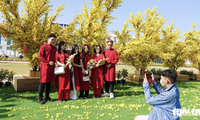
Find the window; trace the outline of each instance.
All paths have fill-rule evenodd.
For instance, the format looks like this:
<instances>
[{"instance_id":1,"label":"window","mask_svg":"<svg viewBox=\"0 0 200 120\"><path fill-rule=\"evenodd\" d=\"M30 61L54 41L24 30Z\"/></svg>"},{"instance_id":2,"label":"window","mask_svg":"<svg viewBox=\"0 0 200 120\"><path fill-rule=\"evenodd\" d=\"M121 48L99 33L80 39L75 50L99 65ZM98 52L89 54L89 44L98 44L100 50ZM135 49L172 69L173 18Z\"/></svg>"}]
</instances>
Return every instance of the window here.
<instances>
[{"instance_id":1,"label":"window","mask_svg":"<svg viewBox=\"0 0 200 120\"><path fill-rule=\"evenodd\" d=\"M0 50L2 50L2 46L0 46Z\"/></svg>"},{"instance_id":2,"label":"window","mask_svg":"<svg viewBox=\"0 0 200 120\"><path fill-rule=\"evenodd\" d=\"M10 40L8 41L7 42L7 45L11 45L11 40L8 39L10 38L8 36L7 39L8 40Z\"/></svg>"},{"instance_id":3,"label":"window","mask_svg":"<svg viewBox=\"0 0 200 120\"><path fill-rule=\"evenodd\" d=\"M7 50L12 50L12 48L11 47L7 47Z\"/></svg>"}]
</instances>

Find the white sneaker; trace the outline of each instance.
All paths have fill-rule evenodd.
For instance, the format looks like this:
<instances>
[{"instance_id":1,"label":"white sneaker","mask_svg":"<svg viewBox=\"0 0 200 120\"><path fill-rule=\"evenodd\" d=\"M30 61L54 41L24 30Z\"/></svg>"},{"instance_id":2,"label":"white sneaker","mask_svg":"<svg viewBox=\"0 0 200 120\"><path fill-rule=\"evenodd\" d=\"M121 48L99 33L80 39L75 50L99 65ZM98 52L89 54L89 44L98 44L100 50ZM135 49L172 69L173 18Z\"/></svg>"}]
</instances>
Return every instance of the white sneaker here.
<instances>
[{"instance_id":1,"label":"white sneaker","mask_svg":"<svg viewBox=\"0 0 200 120\"><path fill-rule=\"evenodd\" d=\"M114 97L114 95L112 91L110 94L110 98L113 99Z\"/></svg>"},{"instance_id":2,"label":"white sneaker","mask_svg":"<svg viewBox=\"0 0 200 120\"><path fill-rule=\"evenodd\" d=\"M106 92L103 94L101 94L102 97L109 96L110 96L110 94Z\"/></svg>"}]
</instances>

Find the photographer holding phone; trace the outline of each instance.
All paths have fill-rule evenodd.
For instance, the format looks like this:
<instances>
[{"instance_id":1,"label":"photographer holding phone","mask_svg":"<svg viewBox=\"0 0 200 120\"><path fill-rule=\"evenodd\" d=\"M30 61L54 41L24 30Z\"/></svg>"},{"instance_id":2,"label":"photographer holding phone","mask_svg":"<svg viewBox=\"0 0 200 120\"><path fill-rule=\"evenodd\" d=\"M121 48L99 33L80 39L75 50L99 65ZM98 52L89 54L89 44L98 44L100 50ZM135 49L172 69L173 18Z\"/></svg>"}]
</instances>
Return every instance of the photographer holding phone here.
<instances>
[{"instance_id":1,"label":"photographer holding phone","mask_svg":"<svg viewBox=\"0 0 200 120\"><path fill-rule=\"evenodd\" d=\"M150 87L147 78L146 74L145 73L143 84L144 92L147 104L149 104L153 106L152 111L151 109L150 115L139 115L134 118L134 120L178 120L180 119L179 116L173 114L173 110L176 109L181 109L181 107L179 99L179 91L177 86L176 85L176 81L177 75L175 71L171 70L166 70L161 73L161 79L160 81L161 85L165 87L164 89L161 88L155 80L154 82L154 77L152 73L151 77L153 81L152 85L158 94L157 96L151 96Z\"/></svg>"}]
</instances>

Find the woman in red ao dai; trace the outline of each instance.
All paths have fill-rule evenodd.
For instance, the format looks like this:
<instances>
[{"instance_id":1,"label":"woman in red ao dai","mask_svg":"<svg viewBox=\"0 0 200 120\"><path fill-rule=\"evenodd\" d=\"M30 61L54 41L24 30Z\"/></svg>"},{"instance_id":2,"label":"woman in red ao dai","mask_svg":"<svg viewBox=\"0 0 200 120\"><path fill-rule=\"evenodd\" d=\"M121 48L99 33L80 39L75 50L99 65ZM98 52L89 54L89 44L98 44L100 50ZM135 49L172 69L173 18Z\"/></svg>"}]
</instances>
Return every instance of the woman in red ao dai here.
<instances>
[{"instance_id":1,"label":"woman in red ao dai","mask_svg":"<svg viewBox=\"0 0 200 120\"><path fill-rule=\"evenodd\" d=\"M64 67L65 71L65 73L63 74L58 74L57 76L56 83L56 87L58 90L58 101L65 101L69 99L70 97L70 89L71 75L70 70L68 65L71 64L66 60L68 59L70 54L65 50L66 48L66 43L62 41L59 43L58 50L56 53L56 61L59 67Z\"/></svg>"},{"instance_id":2,"label":"woman in red ao dai","mask_svg":"<svg viewBox=\"0 0 200 120\"><path fill-rule=\"evenodd\" d=\"M103 87L103 70L104 70L103 66L105 63L101 64L96 64L94 68L92 70L92 78L91 76L92 80L92 84L94 92L94 95L92 96L99 98L97 97L101 97L101 90ZM95 56L94 54L92 58L97 63L102 59L104 59L104 55L102 54L101 53L101 47L98 45L96 45L94 49Z\"/></svg>"}]
</instances>

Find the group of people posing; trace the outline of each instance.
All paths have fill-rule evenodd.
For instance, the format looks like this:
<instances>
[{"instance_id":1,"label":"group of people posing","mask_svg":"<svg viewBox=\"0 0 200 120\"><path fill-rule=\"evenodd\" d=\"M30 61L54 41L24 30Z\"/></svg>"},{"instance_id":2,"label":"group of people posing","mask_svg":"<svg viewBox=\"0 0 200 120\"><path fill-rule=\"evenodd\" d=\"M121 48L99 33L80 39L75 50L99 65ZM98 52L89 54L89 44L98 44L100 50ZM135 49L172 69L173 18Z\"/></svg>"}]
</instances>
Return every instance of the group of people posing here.
<instances>
[{"instance_id":1,"label":"group of people posing","mask_svg":"<svg viewBox=\"0 0 200 120\"><path fill-rule=\"evenodd\" d=\"M38 90L39 90L39 96L38 103L43 105L43 92L45 88L45 96L44 100L52 101L49 95L51 87L51 82L55 82L55 87L58 91L58 101L66 101L70 98L70 94L77 95L77 97L70 99L76 99L79 97L81 99L88 98L89 94L89 90L90 82L87 80L82 79L86 76L89 76L88 68L87 66L88 62L92 59L97 63L99 61L103 59L108 58L106 62L100 64L96 64L91 68L89 68L91 72L91 83L94 92L93 97L98 98L102 96L110 96L110 98L114 98L113 89L114 91L115 75L115 65L118 61L118 56L117 51L112 48L113 43L112 39L107 41L107 49L103 51L101 46L97 45L93 48L89 48L87 44L82 45L82 53L79 52L79 46L76 44L72 46L71 52L66 51L66 43L62 41L58 43L58 49L54 46L56 38L55 34L48 34L48 43L41 46L38 57L40 61L40 82ZM60 67L64 67L65 73L56 75L54 73L55 63ZM68 61L69 57L76 53L75 57L72 61ZM89 49L94 49L94 54L92 57L89 52ZM105 94L103 91L103 87L105 81ZM76 94L79 90L79 95ZM72 65L72 67L68 66ZM110 93L109 91L110 88Z\"/></svg>"}]
</instances>

